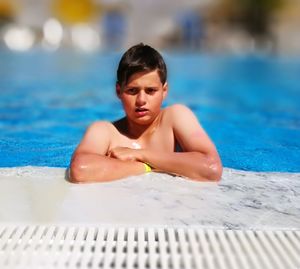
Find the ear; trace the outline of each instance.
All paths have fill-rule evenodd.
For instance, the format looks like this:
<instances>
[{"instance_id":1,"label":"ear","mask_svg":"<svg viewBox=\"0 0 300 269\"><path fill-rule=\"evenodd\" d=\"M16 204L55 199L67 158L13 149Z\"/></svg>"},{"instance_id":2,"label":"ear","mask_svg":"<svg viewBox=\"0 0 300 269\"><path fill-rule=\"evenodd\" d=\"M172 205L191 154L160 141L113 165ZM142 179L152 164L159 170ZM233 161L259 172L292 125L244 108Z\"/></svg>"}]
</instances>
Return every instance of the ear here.
<instances>
[{"instance_id":1,"label":"ear","mask_svg":"<svg viewBox=\"0 0 300 269\"><path fill-rule=\"evenodd\" d=\"M163 99L165 99L168 93L168 84L166 81L165 84L163 86Z\"/></svg>"},{"instance_id":2,"label":"ear","mask_svg":"<svg viewBox=\"0 0 300 269\"><path fill-rule=\"evenodd\" d=\"M116 84L116 93L118 97L119 98L120 98L121 92L121 87L117 82Z\"/></svg>"}]
</instances>

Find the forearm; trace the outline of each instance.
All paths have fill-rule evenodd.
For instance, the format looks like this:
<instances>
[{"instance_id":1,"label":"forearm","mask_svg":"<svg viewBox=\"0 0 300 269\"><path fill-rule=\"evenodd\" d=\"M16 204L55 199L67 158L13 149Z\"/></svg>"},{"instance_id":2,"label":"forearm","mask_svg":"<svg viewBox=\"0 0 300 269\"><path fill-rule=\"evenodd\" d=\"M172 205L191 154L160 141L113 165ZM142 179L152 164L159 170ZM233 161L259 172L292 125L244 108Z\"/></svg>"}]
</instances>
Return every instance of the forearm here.
<instances>
[{"instance_id":1,"label":"forearm","mask_svg":"<svg viewBox=\"0 0 300 269\"><path fill-rule=\"evenodd\" d=\"M211 157L199 152L156 152L148 150L143 150L142 156L140 161L147 163L152 166L154 171L160 172L164 172L172 174L184 176L193 179L203 181L216 181L220 179L222 172L222 166L220 161L217 156L215 159Z\"/></svg>"},{"instance_id":2,"label":"forearm","mask_svg":"<svg viewBox=\"0 0 300 269\"><path fill-rule=\"evenodd\" d=\"M133 175L137 175L142 174L145 172L144 164L140 162L136 161L123 161L105 156L100 155L96 154L84 153L78 153L73 156L70 166L70 181L76 183L99 182L110 181L126 177Z\"/></svg>"}]
</instances>

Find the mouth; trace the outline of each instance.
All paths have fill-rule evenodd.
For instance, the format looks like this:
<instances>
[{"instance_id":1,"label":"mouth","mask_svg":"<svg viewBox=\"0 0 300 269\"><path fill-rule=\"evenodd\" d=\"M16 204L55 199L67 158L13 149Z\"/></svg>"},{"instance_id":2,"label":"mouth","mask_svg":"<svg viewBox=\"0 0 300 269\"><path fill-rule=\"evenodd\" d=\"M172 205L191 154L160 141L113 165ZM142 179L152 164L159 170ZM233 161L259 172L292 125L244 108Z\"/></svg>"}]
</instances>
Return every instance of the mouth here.
<instances>
[{"instance_id":1,"label":"mouth","mask_svg":"<svg viewBox=\"0 0 300 269\"><path fill-rule=\"evenodd\" d=\"M148 113L148 109L144 108L136 108L135 111L139 116L143 116L147 114Z\"/></svg>"},{"instance_id":2,"label":"mouth","mask_svg":"<svg viewBox=\"0 0 300 269\"><path fill-rule=\"evenodd\" d=\"M137 108L136 107L135 112L145 112L149 110L145 108L144 108Z\"/></svg>"}]
</instances>

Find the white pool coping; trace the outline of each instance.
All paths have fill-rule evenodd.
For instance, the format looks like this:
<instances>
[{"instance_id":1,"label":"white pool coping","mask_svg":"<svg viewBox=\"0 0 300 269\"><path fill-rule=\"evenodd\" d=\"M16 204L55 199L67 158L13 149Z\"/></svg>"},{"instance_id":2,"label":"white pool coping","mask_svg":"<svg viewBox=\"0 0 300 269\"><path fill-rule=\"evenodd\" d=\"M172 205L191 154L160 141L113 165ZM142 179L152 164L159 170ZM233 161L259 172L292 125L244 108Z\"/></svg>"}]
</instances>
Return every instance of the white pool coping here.
<instances>
[{"instance_id":1,"label":"white pool coping","mask_svg":"<svg viewBox=\"0 0 300 269\"><path fill-rule=\"evenodd\" d=\"M225 168L222 179L219 183L204 183L162 174L152 173L136 177L131 177L116 181L102 183L84 184L72 184L65 180L65 169L61 168L37 167L28 166L15 168L0 168L0 223L5 223L84 224L114 225L133 226L177 226L228 229L266 229L270 230L283 229L300 229L300 173L259 173L242 171Z\"/></svg>"}]
</instances>

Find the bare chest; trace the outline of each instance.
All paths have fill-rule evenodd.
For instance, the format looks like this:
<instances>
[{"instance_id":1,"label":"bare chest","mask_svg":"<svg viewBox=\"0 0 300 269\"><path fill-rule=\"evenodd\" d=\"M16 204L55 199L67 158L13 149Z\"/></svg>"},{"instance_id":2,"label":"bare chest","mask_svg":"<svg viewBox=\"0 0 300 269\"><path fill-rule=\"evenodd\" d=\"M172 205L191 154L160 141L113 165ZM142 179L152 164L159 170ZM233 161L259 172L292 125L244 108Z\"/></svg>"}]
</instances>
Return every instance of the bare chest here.
<instances>
[{"instance_id":1,"label":"bare chest","mask_svg":"<svg viewBox=\"0 0 300 269\"><path fill-rule=\"evenodd\" d=\"M132 139L122 134L118 133L112 138L110 146L110 150L117 147L126 147L136 149L151 149L159 151L166 151L173 152L174 150L175 145L175 141L173 133L171 129L172 128L157 128L152 134L142 137L138 139Z\"/></svg>"}]
</instances>

